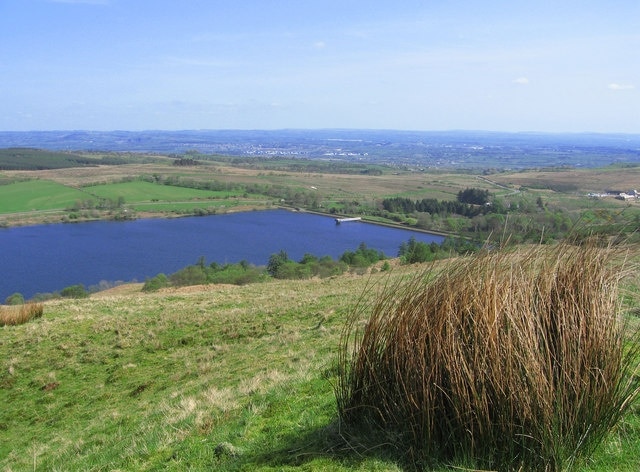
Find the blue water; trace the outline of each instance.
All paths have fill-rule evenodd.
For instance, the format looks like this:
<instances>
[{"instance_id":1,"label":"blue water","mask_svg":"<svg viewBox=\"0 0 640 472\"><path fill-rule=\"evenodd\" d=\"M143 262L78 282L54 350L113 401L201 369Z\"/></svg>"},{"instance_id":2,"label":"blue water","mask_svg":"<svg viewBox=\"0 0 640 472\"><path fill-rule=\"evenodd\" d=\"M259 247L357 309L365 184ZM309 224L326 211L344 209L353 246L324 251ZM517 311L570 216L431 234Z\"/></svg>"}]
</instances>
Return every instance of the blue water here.
<instances>
[{"instance_id":1,"label":"blue water","mask_svg":"<svg viewBox=\"0 0 640 472\"><path fill-rule=\"evenodd\" d=\"M300 260L305 253L336 258L346 251L354 251L362 241L369 247L383 252L390 257L396 257L400 244L413 236L419 241L440 243L444 239L440 236L358 222L353 222L336 225L333 218L305 213L296 213L283 210L274 210L202 217L189 217L174 219L146 219L124 222L95 222L72 224L60 224L0 229L0 304L12 293L18 292L29 298L38 293L51 293L71 285L82 284L87 288L102 281L143 281L160 273L170 274L205 257L206 262L233 263L244 260L257 265L266 265L270 255L285 250L291 259Z\"/></svg>"}]
</instances>

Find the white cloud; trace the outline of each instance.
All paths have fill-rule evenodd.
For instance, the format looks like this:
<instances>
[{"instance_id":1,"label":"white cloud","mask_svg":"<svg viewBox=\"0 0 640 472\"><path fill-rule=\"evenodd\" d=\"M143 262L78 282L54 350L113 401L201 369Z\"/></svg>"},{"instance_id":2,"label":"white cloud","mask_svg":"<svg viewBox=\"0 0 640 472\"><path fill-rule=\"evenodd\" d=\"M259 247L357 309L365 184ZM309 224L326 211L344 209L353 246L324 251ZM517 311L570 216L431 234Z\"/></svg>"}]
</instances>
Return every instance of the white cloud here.
<instances>
[{"instance_id":1,"label":"white cloud","mask_svg":"<svg viewBox=\"0 0 640 472\"><path fill-rule=\"evenodd\" d=\"M525 77L520 77L513 80L513 83L520 85L528 85L529 83L529 79Z\"/></svg>"},{"instance_id":2,"label":"white cloud","mask_svg":"<svg viewBox=\"0 0 640 472\"><path fill-rule=\"evenodd\" d=\"M315 49L316 49L320 50L325 48L326 47L326 43L323 41L316 41L313 45Z\"/></svg>"},{"instance_id":3,"label":"white cloud","mask_svg":"<svg viewBox=\"0 0 640 472\"><path fill-rule=\"evenodd\" d=\"M630 84L626 84L610 83L608 86L609 89L615 91L631 90L635 89L635 86Z\"/></svg>"}]
</instances>

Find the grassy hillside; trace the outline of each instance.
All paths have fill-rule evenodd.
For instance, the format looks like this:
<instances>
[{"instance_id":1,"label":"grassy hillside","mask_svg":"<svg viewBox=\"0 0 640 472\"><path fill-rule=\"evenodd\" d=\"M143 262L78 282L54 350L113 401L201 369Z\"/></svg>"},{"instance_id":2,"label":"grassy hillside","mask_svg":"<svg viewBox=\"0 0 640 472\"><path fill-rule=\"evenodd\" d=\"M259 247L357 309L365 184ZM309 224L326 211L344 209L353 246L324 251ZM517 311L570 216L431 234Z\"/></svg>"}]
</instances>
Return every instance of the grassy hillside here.
<instances>
[{"instance_id":1,"label":"grassy hillside","mask_svg":"<svg viewBox=\"0 0 640 472\"><path fill-rule=\"evenodd\" d=\"M44 316L27 324L0 328L0 457L0 470L385 470L404 470L398 458L402 455L379 444L366 444L356 452L342 441L333 391L338 343L347 317L358 302L367 302L387 284L424 268L412 266L361 276L350 275L311 281L279 281L243 286L206 286L149 294L140 293L140 286L125 286L82 300L62 300L45 303ZM593 463L581 470L637 470L640 462L640 412L638 407L599 451Z\"/></svg>"},{"instance_id":2,"label":"grassy hillside","mask_svg":"<svg viewBox=\"0 0 640 472\"><path fill-rule=\"evenodd\" d=\"M0 185L0 213L26 212L56 210L67 208L72 206L77 200L81 200L90 197L83 191L65 186L52 181L42 180L31 180L11 183L4 185Z\"/></svg>"},{"instance_id":3,"label":"grassy hillside","mask_svg":"<svg viewBox=\"0 0 640 472\"><path fill-rule=\"evenodd\" d=\"M173 201L222 198L226 198L238 195L231 192L217 192L166 185L158 185L153 183L142 181L134 181L111 184L84 187L85 191L100 198L115 199L121 197L130 202L169 201Z\"/></svg>"},{"instance_id":4,"label":"grassy hillside","mask_svg":"<svg viewBox=\"0 0 640 472\"><path fill-rule=\"evenodd\" d=\"M39 470L120 469L124 470L235 467L239 464L282 464L290 459L287 449L300 447L298 439L308 434L321 436L322 429L331 423L335 410L325 373L331 366L331 357L345 315L355 302L354 291L361 291L366 278L345 278L313 282L269 283L243 287L213 287L181 293L106 295L91 300L47 303L42 320L12 328L2 328L0 402L5 406L0 414L0 467L21 471L36 464ZM239 457L215 455L216 444L228 442L244 451ZM306 451L299 452L299 461L307 462Z\"/></svg>"}]
</instances>

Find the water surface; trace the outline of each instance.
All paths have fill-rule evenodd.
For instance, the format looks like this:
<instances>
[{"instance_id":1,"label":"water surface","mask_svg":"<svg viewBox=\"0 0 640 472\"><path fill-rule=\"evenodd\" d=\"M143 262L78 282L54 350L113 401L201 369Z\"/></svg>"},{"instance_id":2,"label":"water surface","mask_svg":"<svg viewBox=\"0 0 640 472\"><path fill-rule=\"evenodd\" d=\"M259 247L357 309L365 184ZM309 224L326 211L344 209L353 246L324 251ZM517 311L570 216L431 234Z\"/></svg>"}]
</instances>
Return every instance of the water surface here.
<instances>
[{"instance_id":1,"label":"water surface","mask_svg":"<svg viewBox=\"0 0 640 472\"><path fill-rule=\"evenodd\" d=\"M105 221L71 224L58 224L0 229L0 304L12 293L18 292L29 298L35 294L58 291L65 287L81 283L87 288L102 281L143 281L160 273L170 274L204 257L206 262L233 263L244 260L257 265L266 265L270 255L285 250L291 259L298 260L306 253L337 258L347 250L355 250L362 241L369 247L383 252L390 257L396 257L400 244L413 236L419 241L441 243L442 236L358 222L353 222L336 225L332 217L281 210L271 210L202 217L190 217L171 219L145 219L122 222Z\"/></svg>"}]
</instances>

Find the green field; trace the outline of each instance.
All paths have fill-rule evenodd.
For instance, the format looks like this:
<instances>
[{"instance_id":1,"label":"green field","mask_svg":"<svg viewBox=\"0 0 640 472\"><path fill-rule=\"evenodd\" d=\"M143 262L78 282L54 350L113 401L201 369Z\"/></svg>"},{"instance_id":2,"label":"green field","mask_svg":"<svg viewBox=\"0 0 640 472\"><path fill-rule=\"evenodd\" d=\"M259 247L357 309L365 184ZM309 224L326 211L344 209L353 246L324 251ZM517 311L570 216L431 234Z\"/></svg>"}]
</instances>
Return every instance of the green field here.
<instances>
[{"instance_id":1,"label":"green field","mask_svg":"<svg viewBox=\"0 0 640 472\"><path fill-rule=\"evenodd\" d=\"M229 198L215 200L205 201L173 202L145 202L135 203L127 206L137 212L149 212L156 213L160 212L167 213L189 213L196 212L196 209L211 210L222 210L240 207L245 207L250 204L253 209L258 208L269 207L270 203L264 199L256 198L252 200Z\"/></svg>"},{"instance_id":2,"label":"green field","mask_svg":"<svg viewBox=\"0 0 640 472\"><path fill-rule=\"evenodd\" d=\"M116 183L111 184L90 186L82 188L87 192L99 198L116 199L123 197L126 203L134 203L154 201L170 201L207 200L226 198L239 195L239 192L218 192L166 185L161 185L143 181L134 181L130 182Z\"/></svg>"},{"instance_id":3,"label":"green field","mask_svg":"<svg viewBox=\"0 0 640 472\"><path fill-rule=\"evenodd\" d=\"M0 215L4 215L5 222L32 223L101 218L111 218L115 208L160 215L173 214L199 214L203 211L211 213L237 207L250 208L264 208L270 201L263 196L233 190L213 191L178 186L158 184L140 180L93 185L76 188L50 180L35 179L31 180L14 181L0 186ZM114 202L110 205L104 205L104 201Z\"/></svg>"},{"instance_id":4,"label":"green field","mask_svg":"<svg viewBox=\"0 0 640 472\"><path fill-rule=\"evenodd\" d=\"M86 199L91 197L84 192L80 190L68 187L51 181L43 180L32 180L28 181L16 182L4 185L0 185L0 213L8 213L38 211L54 210L68 208L72 206L76 201Z\"/></svg>"}]
</instances>

